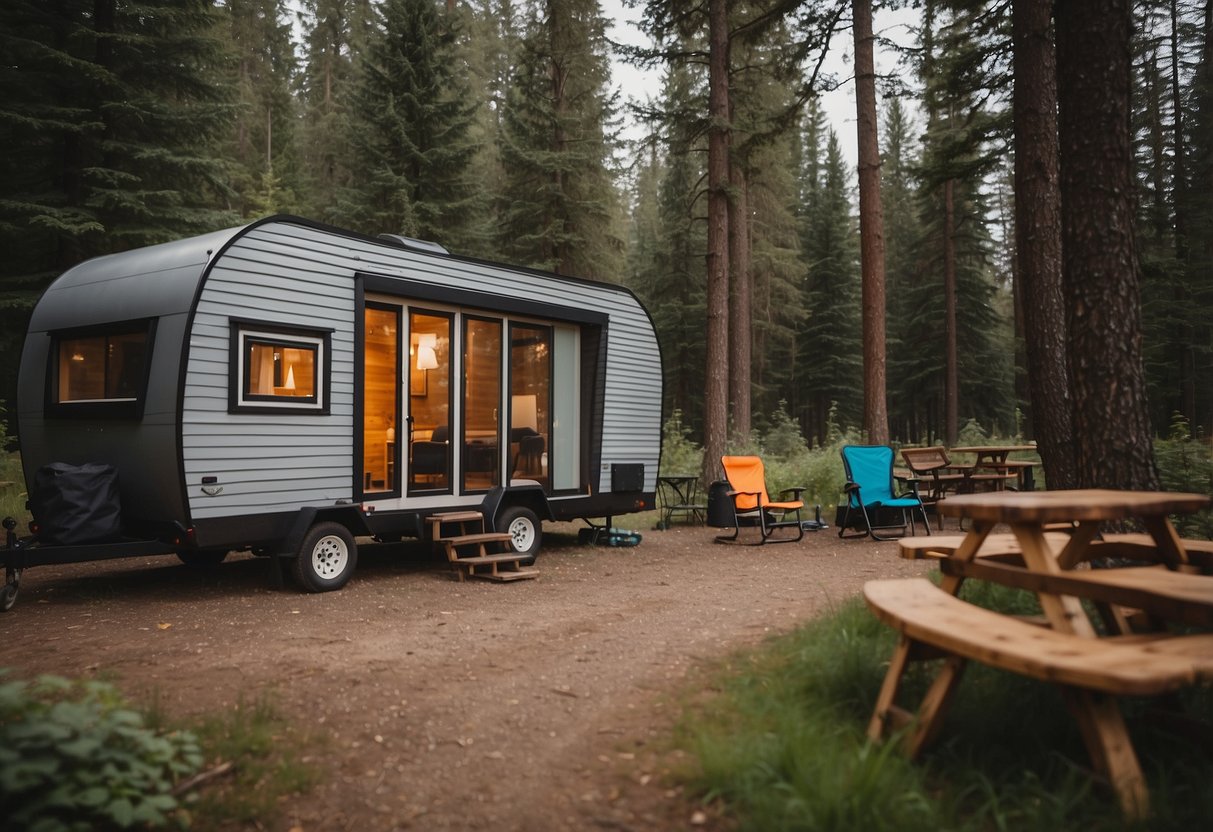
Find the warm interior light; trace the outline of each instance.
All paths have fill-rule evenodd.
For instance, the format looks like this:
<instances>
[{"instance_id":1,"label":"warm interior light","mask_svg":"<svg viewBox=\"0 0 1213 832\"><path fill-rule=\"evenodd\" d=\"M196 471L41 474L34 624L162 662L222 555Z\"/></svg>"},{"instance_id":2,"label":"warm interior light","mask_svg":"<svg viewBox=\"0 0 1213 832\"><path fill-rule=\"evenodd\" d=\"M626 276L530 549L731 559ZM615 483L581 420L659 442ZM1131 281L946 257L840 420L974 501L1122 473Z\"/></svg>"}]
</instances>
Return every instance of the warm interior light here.
<instances>
[{"instance_id":1,"label":"warm interior light","mask_svg":"<svg viewBox=\"0 0 1213 832\"><path fill-rule=\"evenodd\" d=\"M286 378L284 388L292 391L296 389L296 385L293 372L293 365L288 365L288 369Z\"/></svg>"},{"instance_id":2,"label":"warm interior light","mask_svg":"<svg viewBox=\"0 0 1213 832\"><path fill-rule=\"evenodd\" d=\"M79 353L74 353L71 357L71 361L82 362L85 360L83 354Z\"/></svg>"},{"instance_id":3,"label":"warm interior light","mask_svg":"<svg viewBox=\"0 0 1213 832\"><path fill-rule=\"evenodd\" d=\"M513 395L511 399L511 428L529 428L537 432L538 423L537 414L537 395Z\"/></svg>"},{"instance_id":4,"label":"warm interior light","mask_svg":"<svg viewBox=\"0 0 1213 832\"><path fill-rule=\"evenodd\" d=\"M436 369L438 365L436 351L437 335L432 333L422 333L418 335L416 354L417 360L416 366L418 370Z\"/></svg>"}]
</instances>

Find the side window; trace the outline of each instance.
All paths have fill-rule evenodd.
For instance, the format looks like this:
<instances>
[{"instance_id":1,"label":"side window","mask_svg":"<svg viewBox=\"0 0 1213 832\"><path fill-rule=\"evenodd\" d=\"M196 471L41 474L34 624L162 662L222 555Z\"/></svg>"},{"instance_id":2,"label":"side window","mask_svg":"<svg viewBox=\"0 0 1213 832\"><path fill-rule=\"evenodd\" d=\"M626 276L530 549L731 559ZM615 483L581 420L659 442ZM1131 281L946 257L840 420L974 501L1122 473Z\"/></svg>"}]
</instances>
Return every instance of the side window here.
<instances>
[{"instance_id":1,"label":"side window","mask_svg":"<svg viewBox=\"0 0 1213 832\"><path fill-rule=\"evenodd\" d=\"M236 412L273 410L283 412L328 413L327 387L329 344L328 332L287 329L236 322L233 326L231 411Z\"/></svg>"},{"instance_id":2,"label":"side window","mask_svg":"<svg viewBox=\"0 0 1213 832\"><path fill-rule=\"evenodd\" d=\"M120 323L110 327L61 332L53 336L48 389L48 414L58 416L138 418L145 393L153 328L150 321Z\"/></svg>"}]
</instances>

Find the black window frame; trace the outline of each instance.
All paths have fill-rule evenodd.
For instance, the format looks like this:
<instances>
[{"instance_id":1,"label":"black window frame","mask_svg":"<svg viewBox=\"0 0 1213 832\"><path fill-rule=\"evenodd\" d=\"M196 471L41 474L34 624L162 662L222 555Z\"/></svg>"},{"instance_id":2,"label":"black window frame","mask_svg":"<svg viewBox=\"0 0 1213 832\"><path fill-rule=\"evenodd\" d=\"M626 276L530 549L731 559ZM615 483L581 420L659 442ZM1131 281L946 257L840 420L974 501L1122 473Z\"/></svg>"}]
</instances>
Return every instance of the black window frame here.
<instances>
[{"instance_id":1,"label":"black window frame","mask_svg":"<svg viewBox=\"0 0 1213 832\"><path fill-rule=\"evenodd\" d=\"M229 414L329 415L331 404L332 329L292 326L263 321L229 318L230 329L229 366ZM249 394L248 390L249 364L245 351L250 342L291 348L314 349L319 353L314 363L316 373L315 386L316 395L308 397L293 397Z\"/></svg>"},{"instance_id":2,"label":"black window frame","mask_svg":"<svg viewBox=\"0 0 1213 832\"><path fill-rule=\"evenodd\" d=\"M51 333L48 355L44 411L48 418L142 420L147 394L155 340L156 318L146 318L58 330ZM88 399L60 401L58 397L59 384L60 348L65 341L133 335L144 334L143 365L135 396L116 399Z\"/></svg>"}]
</instances>

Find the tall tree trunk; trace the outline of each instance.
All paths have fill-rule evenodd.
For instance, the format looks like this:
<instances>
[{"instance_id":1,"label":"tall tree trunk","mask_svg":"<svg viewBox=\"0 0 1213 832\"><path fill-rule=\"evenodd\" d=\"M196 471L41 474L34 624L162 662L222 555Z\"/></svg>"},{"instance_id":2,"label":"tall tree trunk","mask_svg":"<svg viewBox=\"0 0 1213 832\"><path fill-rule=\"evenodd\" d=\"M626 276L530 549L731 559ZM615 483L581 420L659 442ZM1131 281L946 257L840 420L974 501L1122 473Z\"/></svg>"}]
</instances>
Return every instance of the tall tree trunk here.
<instances>
[{"instance_id":1,"label":"tall tree trunk","mask_svg":"<svg viewBox=\"0 0 1213 832\"><path fill-rule=\"evenodd\" d=\"M1068 313L1069 370L1073 394L1073 421L1079 487L1157 489L1159 480L1153 454L1143 365L1139 268L1135 246L1130 116L1132 0L1069 0L1056 6L1057 58L1064 281Z\"/></svg>"},{"instance_id":2,"label":"tall tree trunk","mask_svg":"<svg viewBox=\"0 0 1213 832\"><path fill-rule=\"evenodd\" d=\"M945 358L944 398L945 420L944 430L946 445L956 445L959 431L958 416L957 298L954 226L955 222L954 199L954 180L950 179L944 182L944 238Z\"/></svg>"},{"instance_id":3,"label":"tall tree trunk","mask_svg":"<svg viewBox=\"0 0 1213 832\"><path fill-rule=\"evenodd\" d=\"M1024 321L1024 334L1033 429L1049 489L1073 488L1078 482L1075 462L1070 387L1066 358L1067 341L1065 300L1063 291L1057 119L1057 93L1055 55L1050 35L1052 0L1015 0L1013 14L1015 206L1016 254Z\"/></svg>"},{"instance_id":4,"label":"tall tree trunk","mask_svg":"<svg viewBox=\"0 0 1213 832\"><path fill-rule=\"evenodd\" d=\"M706 364L704 402L704 480L710 481L720 477L720 458L725 450L727 429L729 289L728 280L728 148L730 127L728 120L728 80L729 44L726 0L709 0L709 98L707 279Z\"/></svg>"},{"instance_id":5,"label":"tall tree trunk","mask_svg":"<svg viewBox=\"0 0 1213 832\"><path fill-rule=\"evenodd\" d=\"M1173 168L1174 208L1174 227L1176 256L1182 270L1182 276L1177 291L1179 306L1185 313L1181 328L1179 350L1181 411L1191 426L1195 427L1197 418L1196 405L1195 332L1188 314L1190 299L1187 282L1190 278L1187 234L1189 202L1188 197L1188 164L1185 134L1183 97L1180 79L1179 28L1177 0L1170 0L1171 91L1173 115L1174 157Z\"/></svg>"},{"instance_id":6,"label":"tall tree trunk","mask_svg":"<svg viewBox=\"0 0 1213 832\"><path fill-rule=\"evenodd\" d=\"M751 394L752 384L752 295L750 234L747 178L740 165L731 160L731 196L728 223L728 244L730 267L729 391L729 397L734 431L738 437L748 437L752 428Z\"/></svg>"},{"instance_id":7,"label":"tall tree trunk","mask_svg":"<svg viewBox=\"0 0 1213 832\"><path fill-rule=\"evenodd\" d=\"M871 0L853 0L857 121L859 200L861 249L864 388L863 430L869 443L886 445L889 440L886 396L885 265L883 218L880 188L880 163L877 125Z\"/></svg>"}]
</instances>

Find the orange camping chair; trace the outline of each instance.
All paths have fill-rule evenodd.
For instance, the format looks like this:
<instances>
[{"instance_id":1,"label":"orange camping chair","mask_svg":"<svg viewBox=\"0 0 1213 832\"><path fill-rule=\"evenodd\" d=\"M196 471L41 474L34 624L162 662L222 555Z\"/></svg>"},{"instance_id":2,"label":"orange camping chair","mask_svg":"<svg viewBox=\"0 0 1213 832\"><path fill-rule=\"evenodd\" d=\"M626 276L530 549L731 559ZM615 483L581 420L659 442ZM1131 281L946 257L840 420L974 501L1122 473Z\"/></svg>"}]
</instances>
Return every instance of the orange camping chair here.
<instances>
[{"instance_id":1,"label":"orange camping chair","mask_svg":"<svg viewBox=\"0 0 1213 832\"><path fill-rule=\"evenodd\" d=\"M763 462L756 456L725 456L720 460L731 489L728 495L732 498L734 514L734 534L717 536L717 542L737 541L742 526L755 526L760 530L761 538L748 545L759 545L769 542L793 542L802 539L804 531L800 513L803 508L803 503L800 497L805 488L801 486L780 491L781 497L791 493L793 500L774 502L770 500L765 487ZM781 528L796 528L796 537L782 536L771 539L772 533ZM795 519L789 519L792 514Z\"/></svg>"}]
</instances>

